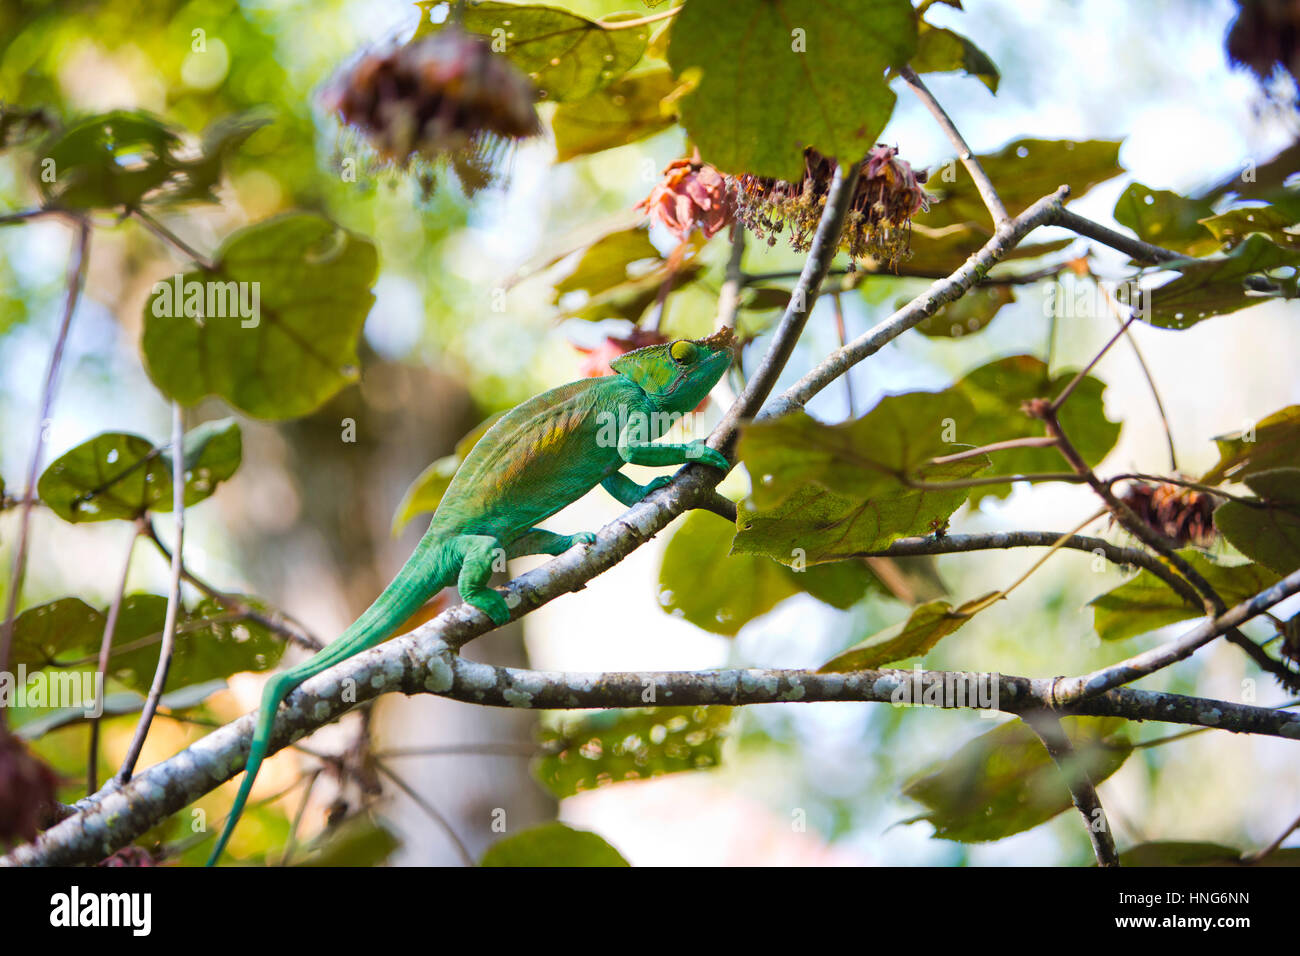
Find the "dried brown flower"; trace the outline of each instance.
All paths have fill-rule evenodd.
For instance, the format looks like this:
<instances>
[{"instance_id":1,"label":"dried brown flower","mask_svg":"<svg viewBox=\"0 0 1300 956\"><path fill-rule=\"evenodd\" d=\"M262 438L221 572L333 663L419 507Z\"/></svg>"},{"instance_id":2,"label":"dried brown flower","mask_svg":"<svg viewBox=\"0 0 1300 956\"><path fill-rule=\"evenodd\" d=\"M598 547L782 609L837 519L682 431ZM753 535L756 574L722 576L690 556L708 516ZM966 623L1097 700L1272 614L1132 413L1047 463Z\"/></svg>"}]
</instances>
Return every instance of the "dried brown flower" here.
<instances>
[{"instance_id":1,"label":"dried brown flower","mask_svg":"<svg viewBox=\"0 0 1300 956\"><path fill-rule=\"evenodd\" d=\"M1121 499L1149 525L1182 545L1209 546L1216 534L1212 519L1214 500L1209 493L1169 483L1150 484L1143 482L1132 482L1127 487Z\"/></svg>"},{"instance_id":2,"label":"dried brown flower","mask_svg":"<svg viewBox=\"0 0 1300 956\"><path fill-rule=\"evenodd\" d=\"M43 812L55 801L57 781L55 774L47 765L30 753L19 738L0 726L0 845L16 842L29 842L37 837Z\"/></svg>"},{"instance_id":3,"label":"dried brown flower","mask_svg":"<svg viewBox=\"0 0 1300 956\"><path fill-rule=\"evenodd\" d=\"M404 166L415 156L428 160L449 158L469 190L485 184L501 152L517 142L542 132L535 106L538 92L530 80L505 58L493 52L486 38L471 34L453 25L390 52L366 55L342 75L325 96L326 105L347 124L358 129L385 160Z\"/></svg>"},{"instance_id":4,"label":"dried brown flower","mask_svg":"<svg viewBox=\"0 0 1300 956\"><path fill-rule=\"evenodd\" d=\"M897 149L878 143L868 154L847 216L840 247L856 259L871 257L893 267L908 255L911 219L929 208L930 197L922 187L927 175L914 172L909 163L898 158ZM745 174L729 180L737 219L756 235L774 245L779 234L787 232L791 245L800 252L808 250L825 205L836 162L809 148L805 150L805 174L798 183Z\"/></svg>"},{"instance_id":5,"label":"dried brown flower","mask_svg":"<svg viewBox=\"0 0 1300 956\"><path fill-rule=\"evenodd\" d=\"M696 159L680 159L670 164L663 172L663 178L636 208L643 209L667 228L683 243L694 229L698 227L707 240L732 222L725 178L713 167Z\"/></svg>"},{"instance_id":6,"label":"dried brown flower","mask_svg":"<svg viewBox=\"0 0 1300 956\"><path fill-rule=\"evenodd\" d=\"M134 845L127 845L99 862L97 866L106 868L129 867L157 867L158 862L150 851L142 847Z\"/></svg>"}]
</instances>

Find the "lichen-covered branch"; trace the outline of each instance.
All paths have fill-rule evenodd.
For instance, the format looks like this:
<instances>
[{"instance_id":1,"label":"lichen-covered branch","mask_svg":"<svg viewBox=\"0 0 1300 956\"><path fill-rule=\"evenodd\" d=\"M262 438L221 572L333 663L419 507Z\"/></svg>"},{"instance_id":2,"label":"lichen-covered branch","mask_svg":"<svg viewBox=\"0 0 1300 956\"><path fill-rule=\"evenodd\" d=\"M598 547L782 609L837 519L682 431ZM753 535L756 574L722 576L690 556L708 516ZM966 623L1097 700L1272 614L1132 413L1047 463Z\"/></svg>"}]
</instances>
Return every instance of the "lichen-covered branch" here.
<instances>
[{"instance_id":1,"label":"lichen-covered branch","mask_svg":"<svg viewBox=\"0 0 1300 956\"><path fill-rule=\"evenodd\" d=\"M535 709L571 709L724 704L728 705L836 701L997 710L1017 715L1049 709L1054 694L1053 680L1004 675L911 670L871 670L846 673L822 673L805 670L735 669L689 672L582 673L546 672L496 666L466 660L455 653L447 637L461 638L480 613L460 605L410 633L357 656L309 680L291 695L280 712L271 744L272 753L386 692L431 693L472 704ZM76 804L77 813L54 825L33 844L18 847L0 860L1 865L67 865L97 860L108 855L242 770L254 724L251 714L218 729L171 758L141 772L123 787L110 787ZM1300 713L1119 687L1053 712L1178 723L1300 740ZM541 567L511 584L510 591L521 596L546 575Z\"/></svg>"}]
</instances>

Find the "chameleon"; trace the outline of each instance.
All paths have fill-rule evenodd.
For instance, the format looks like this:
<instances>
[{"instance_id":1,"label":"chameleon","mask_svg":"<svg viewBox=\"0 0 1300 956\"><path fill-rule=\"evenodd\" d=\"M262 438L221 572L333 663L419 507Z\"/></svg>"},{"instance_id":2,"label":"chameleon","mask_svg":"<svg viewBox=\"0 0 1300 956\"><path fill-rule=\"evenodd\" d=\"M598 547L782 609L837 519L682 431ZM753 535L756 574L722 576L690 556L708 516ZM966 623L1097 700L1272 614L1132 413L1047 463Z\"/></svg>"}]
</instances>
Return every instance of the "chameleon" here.
<instances>
[{"instance_id":1,"label":"chameleon","mask_svg":"<svg viewBox=\"0 0 1300 956\"><path fill-rule=\"evenodd\" d=\"M498 627L510 620L510 610L503 596L487 584L504 559L533 554L556 555L596 540L593 533L562 535L535 526L599 485L627 507L673 480L662 475L641 486L620 471L624 464L662 466L698 462L726 472L731 467L727 457L698 440L684 444L654 443L683 415L698 406L729 367L735 352L730 328L705 338L679 340L630 351L609 362L613 375L582 379L541 393L510 410L487 430L457 469L414 552L375 601L336 639L310 659L270 677L263 691L241 786L207 866L217 863L238 821L268 750L279 705L303 681L387 639L440 589L455 583L463 601L483 612Z\"/></svg>"}]
</instances>

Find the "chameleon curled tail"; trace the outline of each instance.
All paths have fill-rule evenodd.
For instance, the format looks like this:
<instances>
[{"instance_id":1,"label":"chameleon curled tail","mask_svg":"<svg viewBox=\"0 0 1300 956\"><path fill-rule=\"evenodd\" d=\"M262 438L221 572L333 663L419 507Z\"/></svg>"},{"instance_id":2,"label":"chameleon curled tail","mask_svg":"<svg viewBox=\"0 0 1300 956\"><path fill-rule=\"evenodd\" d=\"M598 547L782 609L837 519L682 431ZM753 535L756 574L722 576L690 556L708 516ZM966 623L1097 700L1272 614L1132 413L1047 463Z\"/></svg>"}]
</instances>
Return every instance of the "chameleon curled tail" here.
<instances>
[{"instance_id":1,"label":"chameleon curled tail","mask_svg":"<svg viewBox=\"0 0 1300 956\"><path fill-rule=\"evenodd\" d=\"M449 546L427 534L411 557L372 605L334 641L305 662L272 676L264 688L243 779L223 830L206 864L213 867L221 855L242 813L261 765L267 755L272 731L279 706L292 690L311 677L387 639L433 594L454 580L455 566Z\"/></svg>"}]
</instances>

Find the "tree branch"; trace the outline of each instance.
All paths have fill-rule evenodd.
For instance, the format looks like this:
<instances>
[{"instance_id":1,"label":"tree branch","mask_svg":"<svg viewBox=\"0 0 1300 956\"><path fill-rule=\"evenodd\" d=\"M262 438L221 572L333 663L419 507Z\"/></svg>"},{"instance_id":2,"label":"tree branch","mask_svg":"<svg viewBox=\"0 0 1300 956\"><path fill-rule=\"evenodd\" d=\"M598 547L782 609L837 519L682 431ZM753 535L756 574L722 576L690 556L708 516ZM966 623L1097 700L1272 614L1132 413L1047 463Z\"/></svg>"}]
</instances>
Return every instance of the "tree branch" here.
<instances>
[{"instance_id":1,"label":"tree branch","mask_svg":"<svg viewBox=\"0 0 1300 956\"><path fill-rule=\"evenodd\" d=\"M446 641L483 616L460 605L410 633L349 659L304 683L284 704L271 741L272 753L386 692L431 693L472 704L533 709L575 709L646 706L646 693L653 688L654 704L665 706L843 701L890 703L908 701L951 709L994 709L1017 715L1051 708L1055 681L1005 675L912 670L871 670L848 673L821 673L805 670L738 669L689 672L603 673L555 673L494 666L464 659ZM139 773L125 786L108 788L77 804L78 813L49 829L35 843L19 847L0 859L0 865L69 865L103 858L242 770L255 718L250 714L220 728L169 759ZM1112 716L1210 727L1300 740L1300 716L1287 711L1120 687L1054 711L1058 715ZM547 574L541 567L510 584L512 593L523 594ZM981 699L970 689L978 684L993 692Z\"/></svg>"},{"instance_id":2,"label":"tree branch","mask_svg":"<svg viewBox=\"0 0 1300 956\"><path fill-rule=\"evenodd\" d=\"M1082 817L1100 867L1118 867L1119 857L1104 809L1086 767L1080 761L1058 718L1050 713L1023 714L1025 721L1036 734L1061 772L1071 793L1072 801Z\"/></svg>"}]
</instances>

